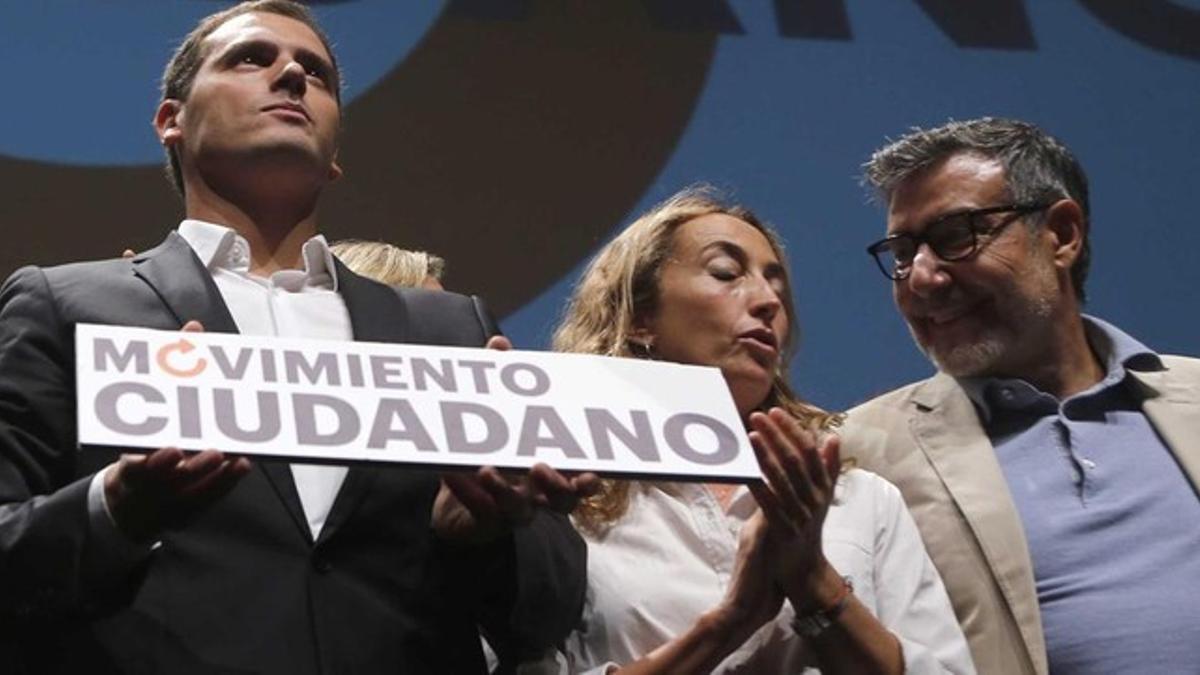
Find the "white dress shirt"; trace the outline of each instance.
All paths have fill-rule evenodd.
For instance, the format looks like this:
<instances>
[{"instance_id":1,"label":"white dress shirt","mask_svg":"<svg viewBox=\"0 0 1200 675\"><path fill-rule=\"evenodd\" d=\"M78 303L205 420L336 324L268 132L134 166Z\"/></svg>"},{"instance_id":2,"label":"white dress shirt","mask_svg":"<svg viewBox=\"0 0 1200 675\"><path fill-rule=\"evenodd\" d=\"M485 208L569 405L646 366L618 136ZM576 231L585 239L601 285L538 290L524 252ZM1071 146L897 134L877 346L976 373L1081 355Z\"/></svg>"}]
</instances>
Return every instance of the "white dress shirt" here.
<instances>
[{"instance_id":1,"label":"white dress shirt","mask_svg":"<svg viewBox=\"0 0 1200 675\"><path fill-rule=\"evenodd\" d=\"M350 318L343 299L337 292L337 280L333 257L323 236L318 235L305 242L302 248L303 269L280 270L265 278L250 274L250 248L247 241L230 228L188 218L180 224L178 231L210 273L240 333L250 335L349 340L353 338ZM291 464L292 475L314 540L318 537L347 472L344 466ZM111 516L104 501L103 478L107 469L94 478L89 491L93 527L97 526L97 509L111 522ZM101 532L112 528L101 525Z\"/></svg>"},{"instance_id":2,"label":"white dress shirt","mask_svg":"<svg viewBox=\"0 0 1200 675\"><path fill-rule=\"evenodd\" d=\"M629 511L599 538L585 534L588 545L588 591L581 627L569 636L562 651L521 669L529 673L603 673L616 664L629 664L690 628L699 616L720 603L733 573L739 529L758 507L745 487L738 491L726 514L711 493L701 484L636 483L631 491ZM896 488L880 477L859 469L842 474L822 534L825 554L838 573L851 578L856 596L900 641L907 673L975 673L968 649L939 576L925 552L917 530ZM764 626L717 667L715 673L812 673L816 662L804 639L791 630L792 608L787 601L777 618Z\"/></svg>"}]
</instances>

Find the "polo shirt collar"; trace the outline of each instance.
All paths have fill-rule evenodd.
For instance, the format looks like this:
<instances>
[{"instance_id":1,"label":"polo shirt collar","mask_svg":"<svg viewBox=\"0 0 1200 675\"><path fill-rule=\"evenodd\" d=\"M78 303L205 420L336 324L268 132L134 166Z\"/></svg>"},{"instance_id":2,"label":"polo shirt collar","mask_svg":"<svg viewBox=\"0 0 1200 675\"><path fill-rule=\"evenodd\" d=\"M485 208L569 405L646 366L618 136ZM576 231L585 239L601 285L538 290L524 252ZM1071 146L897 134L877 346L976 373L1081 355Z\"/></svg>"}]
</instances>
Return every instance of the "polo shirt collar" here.
<instances>
[{"instance_id":1,"label":"polo shirt collar","mask_svg":"<svg viewBox=\"0 0 1200 675\"><path fill-rule=\"evenodd\" d=\"M1082 317L1089 346L1104 364L1106 374L1102 381L1087 391L1092 391L1107 388L1124 380L1128 369L1139 370L1158 370L1163 368L1161 360L1156 353L1134 338L1111 324L1085 313ZM985 425L992 419L994 406L1017 399L1027 401L1033 398L1046 395L1028 382L1018 378L964 377L956 379L978 410L982 421Z\"/></svg>"}]
</instances>

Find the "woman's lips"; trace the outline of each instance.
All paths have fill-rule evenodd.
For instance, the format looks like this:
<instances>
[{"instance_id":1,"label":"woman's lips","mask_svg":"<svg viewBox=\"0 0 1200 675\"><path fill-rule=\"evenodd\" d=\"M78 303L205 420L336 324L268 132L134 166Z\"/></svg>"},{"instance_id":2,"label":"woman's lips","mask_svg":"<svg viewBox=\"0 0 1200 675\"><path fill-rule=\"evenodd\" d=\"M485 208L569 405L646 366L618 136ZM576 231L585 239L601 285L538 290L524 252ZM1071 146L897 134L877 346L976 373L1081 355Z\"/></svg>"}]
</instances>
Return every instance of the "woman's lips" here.
<instances>
[{"instance_id":1,"label":"woman's lips","mask_svg":"<svg viewBox=\"0 0 1200 675\"><path fill-rule=\"evenodd\" d=\"M774 334L769 331L756 329L742 333L738 337L738 342L746 348L759 360L772 365L778 358L779 353L778 340Z\"/></svg>"}]
</instances>

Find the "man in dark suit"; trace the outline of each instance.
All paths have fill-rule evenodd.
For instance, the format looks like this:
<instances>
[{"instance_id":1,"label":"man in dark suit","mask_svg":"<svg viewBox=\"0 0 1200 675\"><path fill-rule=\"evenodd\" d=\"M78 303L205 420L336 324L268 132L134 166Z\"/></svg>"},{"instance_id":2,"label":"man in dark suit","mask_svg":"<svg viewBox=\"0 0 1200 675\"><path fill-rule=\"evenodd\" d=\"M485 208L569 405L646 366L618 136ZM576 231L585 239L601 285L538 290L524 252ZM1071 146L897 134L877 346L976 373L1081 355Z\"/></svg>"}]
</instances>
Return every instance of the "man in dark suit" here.
<instances>
[{"instance_id":1,"label":"man in dark suit","mask_svg":"<svg viewBox=\"0 0 1200 675\"><path fill-rule=\"evenodd\" d=\"M138 456L75 446L74 326L82 322L269 335L502 347L504 338L489 337L485 313L473 298L423 291L399 292L352 274L331 255L317 229L315 210L321 190L341 173L335 158L340 109L337 68L327 41L307 10L286 0L258 0L211 16L186 38L164 73L164 96L154 120L188 217L160 246L133 258L17 271L0 292L0 654L13 654L0 672L223 673L462 673L483 671L477 624L502 644L535 647L555 641L575 623L584 594L583 546L564 517L542 506L567 510L595 477L566 478L544 466L511 483L492 468L442 477L415 469L321 466L251 461L213 451L185 453L171 447Z\"/></svg>"}]
</instances>

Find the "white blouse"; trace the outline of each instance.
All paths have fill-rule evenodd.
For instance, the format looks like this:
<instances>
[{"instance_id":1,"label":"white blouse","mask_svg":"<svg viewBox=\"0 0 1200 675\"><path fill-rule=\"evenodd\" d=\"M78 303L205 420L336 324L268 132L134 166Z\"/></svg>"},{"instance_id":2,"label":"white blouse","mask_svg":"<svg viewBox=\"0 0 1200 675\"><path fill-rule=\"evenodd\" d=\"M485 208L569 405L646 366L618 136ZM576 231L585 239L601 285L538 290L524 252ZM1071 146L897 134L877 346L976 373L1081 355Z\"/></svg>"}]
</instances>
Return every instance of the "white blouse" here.
<instances>
[{"instance_id":1,"label":"white blouse","mask_svg":"<svg viewBox=\"0 0 1200 675\"><path fill-rule=\"evenodd\" d=\"M734 565L739 529L758 507L747 489L741 488L725 514L709 490L698 484L638 483L631 489L628 513L599 537L587 536L589 588L581 625L569 636L562 649L518 670L523 673L604 673L613 665L631 663L689 628L702 613L716 606L724 596ZM854 469L842 474L822 532L825 555L840 574L851 578L855 595L900 640L907 673L975 673L968 648L942 584L896 487L874 474ZM779 615L722 662L714 673L814 673L816 660L803 639L790 628L793 609L786 601Z\"/></svg>"}]
</instances>

